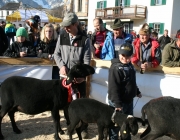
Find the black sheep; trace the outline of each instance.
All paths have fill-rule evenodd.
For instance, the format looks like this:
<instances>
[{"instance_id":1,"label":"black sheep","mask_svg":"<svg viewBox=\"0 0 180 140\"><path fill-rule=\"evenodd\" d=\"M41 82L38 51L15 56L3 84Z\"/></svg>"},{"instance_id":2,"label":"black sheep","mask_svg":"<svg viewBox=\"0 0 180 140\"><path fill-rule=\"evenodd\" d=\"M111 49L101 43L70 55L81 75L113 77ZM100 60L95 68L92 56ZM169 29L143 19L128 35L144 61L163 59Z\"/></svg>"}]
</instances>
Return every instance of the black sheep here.
<instances>
[{"instance_id":1,"label":"black sheep","mask_svg":"<svg viewBox=\"0 0 180 140\"><path fill-rule=\"evenodd\" d=\"M138 125L137 120L133 117L128 117L128 115L118 112L114 113L114 108L111 107L107 105L93 99L88 99L82 98L84 99L79 99L72 101L68 109L69 117L70 121L70 125L68 127L69 136L70 140L72 140L72 134L74 129L76 128L76 131L80 140L82 140L81 133L81 131L85 128L83 127L87 127L86 123L97 123L99 136L99 140L103 140L104 136L103 135L104 128L106 130L111 126L116 124L120 126L121 126L121 131L120 129L122 139L123 139L127 138L130 134L131 133L134 135L136 135L138 131ZM106 136L105 139L107 138Z\"/></svg>"},{"instance_id":2,"label":"black sheep","mask_svg":"<svg viewBox=\"0 0 180 140\"><path fill-rule=\"evenodd\" d=\"M162 97L154 99L153 99L144 105L141 111L142 113L142 118L145 123L146 116L147 114L148 125L147 129L140 135L141 140L153 140L157 138L165 135L175 139L180 140L180 128L179 130L180 122L180 99L178 99L171 97Z\"/></svg>"},{"instance_id":3,"label":"black sheep","mask_svg":"<svg viewBox=\"0 0 180 140\"><path fill-rule=\"evenodd\" d=\"M63 132L60 126L60 119L59 110L62 109L68 105L68 89L63 86L62 85L62 80L41 80L33 78L16 76L12 76L14 77L7 78L2 84L0 90L2 106L1 105L0 119L0 123L1 123L4 116L5 116L7 112L9 116L12 124L13 130L16 133L21 133L21 132L16 125L14 118L14 114L17 110L18 111L28 114L34 115L35 114L41 113L45 111L51 111L51 113L55 126L55 138L56 140L60 140L60 138L58 134L58 129L62 134ZM84 78L89 75L95 73L94 68L88 65L84 64L76 64L69 72L67 76L68 77L66 81L67 85L72 83L72 87L73 85L74 78ZM1 131L1 126L0 129L0 139L4 138Z\"/></svg>"}]
</instances>

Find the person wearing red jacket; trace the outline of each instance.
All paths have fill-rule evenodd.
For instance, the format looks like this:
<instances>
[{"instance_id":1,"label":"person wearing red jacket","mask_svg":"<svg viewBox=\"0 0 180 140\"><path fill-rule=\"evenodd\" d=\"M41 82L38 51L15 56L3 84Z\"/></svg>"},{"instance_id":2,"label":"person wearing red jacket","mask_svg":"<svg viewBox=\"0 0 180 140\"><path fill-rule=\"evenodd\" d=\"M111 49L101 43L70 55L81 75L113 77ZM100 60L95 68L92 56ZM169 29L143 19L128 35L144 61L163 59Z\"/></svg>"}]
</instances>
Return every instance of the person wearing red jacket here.
<instances>
[{"instance_id":1,"label":"person wearing red jacket","mask_svg":"<svg viewBox=\"0 0 180 140\"><path fill-rule=\"evenodd\" d=\"M142 71L142 72L150 68L154 68L158 66L161 62L161 52L158 41L154 40L150 38L150 33L149 29L143 28L141 28L139 32L140 37L136 39L133 43L134 47L134 54L131 60L132 63L137 65Z\"/></svg>"}]
</instances>

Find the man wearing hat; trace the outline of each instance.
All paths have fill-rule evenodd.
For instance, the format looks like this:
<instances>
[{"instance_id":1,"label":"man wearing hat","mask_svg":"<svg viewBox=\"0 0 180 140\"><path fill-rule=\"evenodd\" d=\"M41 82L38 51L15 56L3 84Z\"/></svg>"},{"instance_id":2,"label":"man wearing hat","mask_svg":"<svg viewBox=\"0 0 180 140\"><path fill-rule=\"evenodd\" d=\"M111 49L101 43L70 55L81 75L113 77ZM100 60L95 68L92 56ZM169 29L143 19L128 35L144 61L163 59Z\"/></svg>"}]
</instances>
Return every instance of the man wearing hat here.
<instances>
[{"instance_id":1,"label":"man wearing hat","mask_svg":"<svg viewBox=\"0 0 180 140\"><path fill-rule=\"evenodd\" d=\"M114 58L118 58L119 57L118 53L120 45L126 42L130 43L131 45L133 38L134 37L130 34L128 34L123 31L123 27L124 27L120 19L115 19L115 20L112 26L111 27L113 30L113 34L112 32L108 32L107 35L106 39L102 48L101 55L101 59L106 60L110 60Z\"/></svg>"},{"instance_id":2,"label":"man wearing hat","mask_svg":"<svg viewBox=\"0 0 180 140\"><path fill-rule=\"evenodd\" d=\"M66 14L61 25L62 26L63 26L65 31L59 35L54 54L54 58L56 63L60 70L59 72L60 76L63 75L67 75L68 71L76 64L79 63L90 64L91 59L90 42L89 38L85 35L83 33L81 29L80 28L78 18L76 14L72 13L67 13L69 14ZM85 81L77 85L77 88L80 93L81 98L86 98L86 83ZM82 132L82 137L85 138L87 138L87 132L85 131Z\"/></svg>"},{"instance_id":3,"label":"man wearing hat","mask_svg":"<svg viewBox=\"0 0 180 140\"><path fill-rule=\"evenodd\" d=\"M132 64L131 63L131 58L133 54L133 47L131 44L127 43L123 43L123 44L119 46L118 54L119 54L118 58L115 58L111 60L111 66L109 70L108 85L108 99L109 105L113 107L115 110L116 111L120 111L125 114L132 115L133 115L133 99L136 95L137 96L141 98L142 96L137 86L136 81L136 73ZM119 136L118 135L120 128L118 127L112 126L109 130L109 140L118 140ZM132 138L130 137L125 140L129 140Z\"/></svg>"},{"instance_id":4,"label":"man wearing hat","mask_svg":"<svg viewBox=\"0 0 180 140\"><path fill-rule=\"evenodd\" d=\"M148 69L150 68L154 68L158 66L160 64L161 60L161 52L158 41L154 40L150 38L150 30L146 28L141 28L139 32L139 37L134 43L134 54L131 60L131 62L137 65L142 71L143 72Z\"/></svg>"},{"instance_id":5,"label":"man wearing hat","mask_svg":"<svg viewBox=\"0 0 180 140\"><path fill-rule=\"evenodd\" d=\"M167 67L180 67L180 30L178 30L176 35L175 40L174 40L170 43L169 43L165 46L163 51L162 52L162 65L166 66Z\"/></svg>"}]
</instances>

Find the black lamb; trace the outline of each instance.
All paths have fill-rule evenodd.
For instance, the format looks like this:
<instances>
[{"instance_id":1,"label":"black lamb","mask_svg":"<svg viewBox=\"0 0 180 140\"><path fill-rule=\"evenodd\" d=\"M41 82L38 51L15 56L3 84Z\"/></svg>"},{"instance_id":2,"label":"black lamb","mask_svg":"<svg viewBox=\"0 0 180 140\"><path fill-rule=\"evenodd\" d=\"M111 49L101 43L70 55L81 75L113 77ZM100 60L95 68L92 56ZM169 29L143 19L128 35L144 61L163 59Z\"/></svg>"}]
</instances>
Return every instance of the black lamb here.
<instances>
[{"instance_id":1,"label":"black lamb","mask_svg":"<svg viewBox=\"0 0 180 140\"><path fill-rule=\"evenodd\" d=\"M69 136L70 140L72 140L72 134L74 129L76 128L77 136L78 134L79 139L82 140L81 133L81 131L85 128L83 127L87 127L86 123L97 123L99 136L99 140L103 140L104 136L103 133L105 128L106 131L111 126L116 124L120 126L121 126L121 131L120 129L122 139L123 139L127 138L130 134L131 133L134 135L136 135L138 131L138 125L137 121L133 116L129 117L125 114L123 114L119 112L114 113L114 109L111 107L107 105L93 99L88 99L82 98L84 99L79 99L72 101L68 109L69 117L70 121L70 125L68 127ZM107 135L106 134L105 139L107 139Z\"/></svg>"},{"instance_id":2,"label":"black lamb","mask_svg":"<svg viewBox=\"0 0 180 140\"><path fill-rule=\"evenodd\" d=\"M180 128L179 130L180 122L180 99L178 99L171 97L164 97L166 96L150 100L149 102L144 105L141 111L142 113L142 118L145 123L146 116L147 114L148 125L147 129L140 135L141 140L153 140L157 138L161 137L165 135L175 139L180 140Z\"/></svg>"},{"instance_id":3,"label":"black lamb","mask_svg":"<svg viewBox=\"0 0 180 140\"><path fill-rule=\"evenodd\" d=\"M1 105L0 119L0 123L7 112L9 116L12 124L13 130L16 133L21 133L21 132L16 125L14 118L14 114L17 110L18 111L28 114L34 115L35 114L41 113L45 111L51 111L51 113L55 126L55 138L56 140L60 140L60 138L58 134L58 129L62 134L63 132L60 126L60 119L59 110L64 108L69 104L68 99L68 89L63 86L62 85L62 80L41 80L33 78L16 76L12 76L14 77L7 78L2 84L0 90L2 106ZM66 83L67 85L72 84L73 87L74 82L74 78L84 78L89 75L94 74L94 68L88 65L84 64L76 64L69 72L67 76ZM4 138L1 131L1 123L0 126L0 139Z\"/></svg>"}]
</instances>

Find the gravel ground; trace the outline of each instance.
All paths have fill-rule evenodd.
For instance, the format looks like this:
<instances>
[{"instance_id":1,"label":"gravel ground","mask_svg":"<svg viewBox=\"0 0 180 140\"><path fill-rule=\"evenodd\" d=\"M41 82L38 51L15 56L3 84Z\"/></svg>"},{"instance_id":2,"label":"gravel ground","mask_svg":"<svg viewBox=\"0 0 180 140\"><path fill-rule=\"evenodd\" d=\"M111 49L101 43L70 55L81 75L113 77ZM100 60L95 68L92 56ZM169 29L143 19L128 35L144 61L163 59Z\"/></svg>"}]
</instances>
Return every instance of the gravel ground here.
<instances>
[{"instance_id":1,"label":"gravel ground","mask_svg":"<svg viewBox=\"0 0 180 140\"><path fill-rule=\"evenodd\" d=\"M9 118L7 115L3 118L2 125L2 132L5 138L5 140L53 140L54 136L54 125L51 117L51 113L47 111L47 112L42 113L37 115L27 115L20 112L15 113L15 119L17 123L17 125L22 132L21 134L14 134L13 132ZM88 130L89 134L89 136L88 140L96 140L97 138L97 128L96 124L89 124ZM145 130L145 127L141 126L141 124L139 124L140 127L137 135L132 137L132 140L137 140L141 139L139 137L141 133ZM63 130L66 130L66 123L64 119L63 113L60 110L61 118L61 125ZM62 135L60 136L62 140L67 140L69 139L67 135ZM172 140L169 138L164 136L164 137L157 139L158 140ZM74 133L73 138L76 140L78 140L76 133L75 135Z\"/></svg>"}]
</instances>

